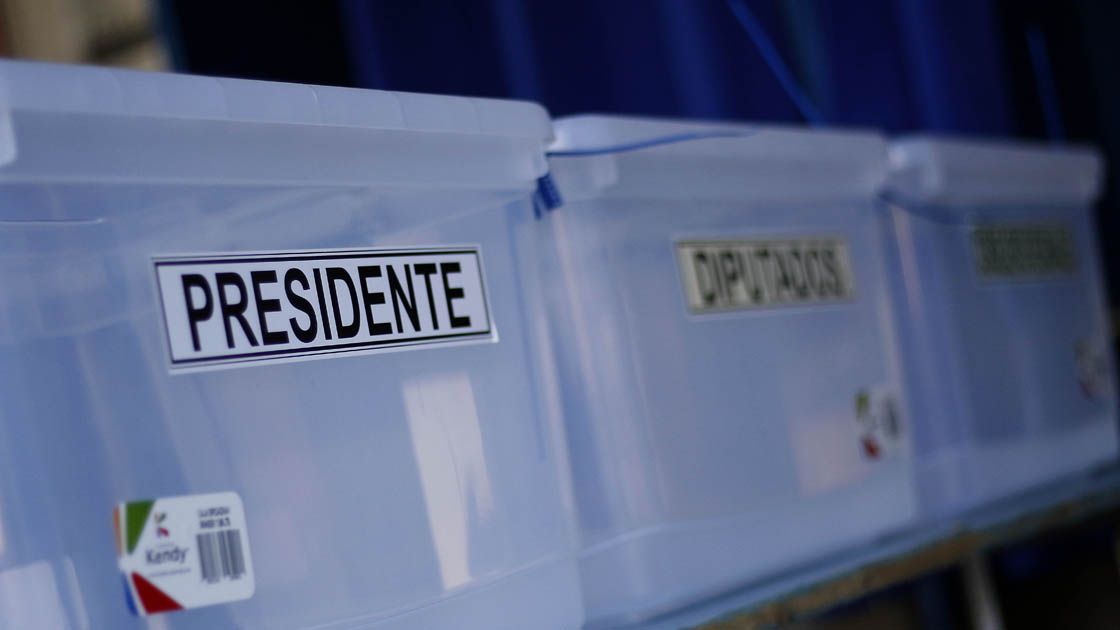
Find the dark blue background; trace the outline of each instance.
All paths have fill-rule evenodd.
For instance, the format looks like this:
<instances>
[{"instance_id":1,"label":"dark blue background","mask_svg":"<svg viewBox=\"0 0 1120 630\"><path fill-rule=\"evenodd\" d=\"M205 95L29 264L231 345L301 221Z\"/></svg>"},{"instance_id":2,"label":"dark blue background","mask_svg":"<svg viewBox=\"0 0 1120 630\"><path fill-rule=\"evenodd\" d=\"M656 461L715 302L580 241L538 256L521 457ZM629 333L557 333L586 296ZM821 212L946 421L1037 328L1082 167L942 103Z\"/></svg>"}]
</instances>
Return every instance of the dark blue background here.
<instances>
[{"instance_id":1,"label":"dark blue background","mask_svg":"<svg viewBox=\"0 0 1120 630\"><path fill-rule=\"evenodd\" d=\"M437 93L531 99L543 103L554 115L593 112L800 123L804 119L724 0L357 0L275 1L161 0L162 20L178 69L199 73ZM1094 0L744 0L827 124L877 127L893 133L921 131L1095 142L1112 155L1120 148L1120 82L1114 80L1119 61L1120 1ZM1120 278L1120 258L1113 244L1117 226L1115 190L1120 189L1120 169L1111 166L1100 222L1109 277ZM1035 33L1034 56L1027 36Z\"/></svg>"}]
</instances>

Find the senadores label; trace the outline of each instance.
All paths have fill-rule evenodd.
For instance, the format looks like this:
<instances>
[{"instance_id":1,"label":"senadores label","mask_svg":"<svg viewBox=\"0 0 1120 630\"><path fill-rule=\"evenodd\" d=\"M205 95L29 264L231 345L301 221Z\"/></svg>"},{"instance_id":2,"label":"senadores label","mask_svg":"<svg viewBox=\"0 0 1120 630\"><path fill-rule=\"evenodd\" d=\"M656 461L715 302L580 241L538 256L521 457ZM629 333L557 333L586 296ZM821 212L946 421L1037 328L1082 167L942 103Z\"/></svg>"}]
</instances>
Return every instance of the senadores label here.
<instances>
[{"instance_id":1,"label":"senadores label","mask_svg":"<svg viewBox=\"0 0 1120 630\"><path fill-rule=\"evenodd\" d=\"M689 309L693 314L699 314L780 306L791 306L850 300L854 293L854 280L846 242L838 237L807 237L799 238L738 240L684 241L677 242L677 253L684 290Z\"/></svg>"},{"instance_id":2,"label":"senadores label","mask_svg":"<svg viewBox=\"0 0 1120 630\"><path fill-rule=\"evenodd\" d=\"M971 234L976 270L981 277L987 279L1011 279L1066 275L1073 273L1077 265L1075 241L1071 229L1060 225L993 225L973 228Z\"/></svg>"},{"instance_id":3,"label":"senadores label","mask_svg":"<svg viewBox=\"0 0 1120 630\"><path fill-rule=\"evenodd\" d=\"M159 257L154 260L173 370L228 366L266 361L285 361L343 353L381 351L441 343L495 340L485 289L480 254L477 248L441 249L314 251Z\"/></svg>"},{"instance_id":4,"label":"senadores label","mask_svg":"<svg viewBox=\"0 0 1120 630\"><path fill-rule=\"evenodd\" d=\"M244 600L253 596L255 584L243 503L235 492L172 497L121 503L114 509L113 518L120 567L130 608L141 616Z\"/></svg>"}]
</instances>

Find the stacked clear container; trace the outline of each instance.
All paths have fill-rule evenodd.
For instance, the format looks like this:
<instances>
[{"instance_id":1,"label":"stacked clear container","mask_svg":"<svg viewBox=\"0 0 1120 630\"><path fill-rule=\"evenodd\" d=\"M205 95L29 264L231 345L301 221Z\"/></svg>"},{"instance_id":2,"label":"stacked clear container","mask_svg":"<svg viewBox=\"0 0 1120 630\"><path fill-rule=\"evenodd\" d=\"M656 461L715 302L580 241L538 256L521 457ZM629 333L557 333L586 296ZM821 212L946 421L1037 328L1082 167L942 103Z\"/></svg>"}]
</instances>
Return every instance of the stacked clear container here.
<instances>
[{"instance_id":1,"label":"stacked clear container","mask_svg":"<svg viewBox=\"0 0 1120 630\"><path fill-rule=\"evenodd\" d=\"M0 627L146 628L126 607L110 515L117 502L211 492L236 491L244 504L257 590L248 600L162 615L164 628L568 628L580 625L582 613L553 433L540 409L540 383L530 365L532 326L544 316L522 281L519 259L533 259L531 195L552 130L544 110L530 104L5 62L0 65L0 505ZM493 325L502 332L471 343L432 344L394 353L328 353L308 362L266 361L217 370L173 371L153 266L154 258L175 254L449 247L477 248Z\"/></svg>"},{"instance_id":2,"label":"stacked clear container","mask_svg":"<svg viewBox=\"0 0 1120 630\"><path fill-rule=\"evenodd\" d=\"M540 260L549 307L581 539L581 569L587 618L596 625L632 622L864 545L910 522L916 508L883 247L887 217L874 201L885 176L885 141L874 133L818 131L589 116L559 120L550 164L560 205L542 216Z\"/></svg>"},{"instance_id":3,"label":"stacked clear container","mask_svg":"<svg viewBox=\"0 0 1120 630\"><path fill-rule=\"evenodd\" d=\"M924 508L933 516L954 517L972 507L1114 460L1117 452L1117 410L1110 331L1097 252L1093 202L1099 193L1102 160L1091 149L912 137L895 143L890 150L891 175L888 189L894 228L894 278L914 412L915 448Z\"/></svg>"}]
</instances>

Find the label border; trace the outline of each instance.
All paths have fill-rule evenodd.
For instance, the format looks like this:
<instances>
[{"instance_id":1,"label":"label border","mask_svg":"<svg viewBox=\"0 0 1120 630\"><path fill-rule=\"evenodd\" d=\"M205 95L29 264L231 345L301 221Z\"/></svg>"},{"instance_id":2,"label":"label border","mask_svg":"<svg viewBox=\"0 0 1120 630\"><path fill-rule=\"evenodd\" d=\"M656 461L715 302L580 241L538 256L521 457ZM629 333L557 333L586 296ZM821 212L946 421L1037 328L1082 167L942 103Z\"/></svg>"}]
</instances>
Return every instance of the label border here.
<instances>
[{"instance_id":1,"label":"label border","mask_svg":"<svg viewBox=\"0 0 1120 630\"><path fill-rule=\"evenodd\" d=\"M263 251L236 253L211 253L155 255L151 256L154 287L159 300L166 352L170 371L183 372L209 368L236 367L259 362L279 362L283 359L294 361L314 358L322 355L370 352L378 350L400 350L415 346L435 345L437 339L445 340L449 346L472 342L498 342L499 338L494 324L483 266L481 245L457 245L448 247L378 248L365 249L353 248L315 250ZM276 350L236 354L219 357L205 357L177 359L173 355L165 305L158 271L161 266L222 264L231 262L248 263L264 263L294 260L343 260L347 259L421 256L434 254L473 255L479 276L487 328L483 331L419 337L403 340L378 340L340 344L302 350Z\"/></svg>"}]
</instances>

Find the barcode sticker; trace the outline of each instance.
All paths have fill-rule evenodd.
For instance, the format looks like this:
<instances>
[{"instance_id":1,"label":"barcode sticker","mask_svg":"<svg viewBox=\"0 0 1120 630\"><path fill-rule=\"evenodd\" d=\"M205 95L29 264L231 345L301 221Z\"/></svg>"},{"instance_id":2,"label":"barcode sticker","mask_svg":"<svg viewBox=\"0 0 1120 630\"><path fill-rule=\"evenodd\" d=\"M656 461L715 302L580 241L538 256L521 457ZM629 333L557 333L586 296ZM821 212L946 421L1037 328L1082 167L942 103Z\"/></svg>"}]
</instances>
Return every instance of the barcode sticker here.
<instances>
[{"instance_id":1,"label":"barcode sticker","mask_svg":"<svg viewBox=\"0 0 1120 630\"><path fill-rule=\"evenodd\" d=\"M220 531L200 534L196 537L198 545L202 580L209 583L214 583L223 578L237 579L244 575L244 560L241 542L240 530L232 529L228 529Z\"/></svg>"},{"instance_id":2,"label":"barcode sticker","mask_svg":"<svg viewBox=\"0 0 1120 630\"><path fill-rule=\"evenodd\" d=\"M122 503L116 507L113 517L118 549L119 565L124 576L129 607L141 616L243 600L252 596L255 587L243 503L235 492L173 497Z\"/></svg>"}]
</instances>

